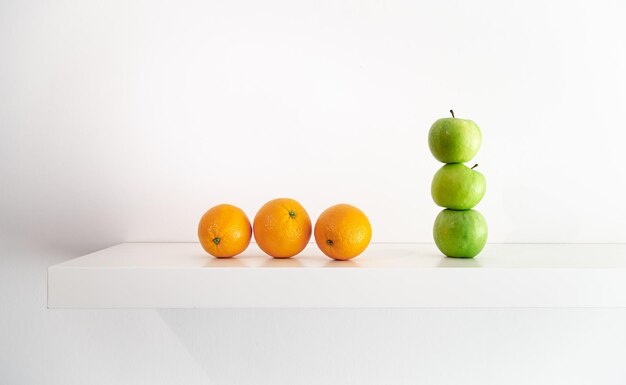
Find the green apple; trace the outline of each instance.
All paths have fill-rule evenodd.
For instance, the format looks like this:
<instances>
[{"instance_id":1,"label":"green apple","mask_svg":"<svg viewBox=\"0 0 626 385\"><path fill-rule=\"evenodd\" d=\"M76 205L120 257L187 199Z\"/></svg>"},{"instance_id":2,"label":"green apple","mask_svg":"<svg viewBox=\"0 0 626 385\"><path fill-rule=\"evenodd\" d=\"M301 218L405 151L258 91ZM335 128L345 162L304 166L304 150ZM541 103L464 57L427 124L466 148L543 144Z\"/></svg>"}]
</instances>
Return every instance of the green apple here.
<instances>
[{"instance_id":1,"label":"green apple","mask_svg":"<svg viewBox=\"0 0 626 385\"><path fill-rule=\"evenodd\" d=\"M445 209L440 212L435 221L433 232L434 239L437 246L442 253L449 257L462 258L471 258L479 254L485 245L488 237L488 228L484 217L477 210L468 210L460 211Z\"/></svg>"},{"instance_id":2,"label":"green apple","mask_svg":"<svg viewBox=\"0 0 626 385\"><path fill-rule=\"evenodd\" d=\"M431 195L436 204L442 207L457 210L467 210L472 208L478 204L484 196L486 188L486 181L484 175L474 169L477 165L471 168L468 167L463 164L446 164L437 171L433 178L431 186Z\"/></svg>"},{"instance_id":3,"label":"green apple","mask_svg":"<svg viewBox=\"0 0 626 385\"><path fill-rule=\"evenodd\" d=\"M467 162L474 158L480 147L482 138L480 129L477 124L470 120L455 118L451 109L452 118L443 118L436 121L431 127L429 133L429 147L434 157L438 160L444 163L462 163Z\"/></svg>"}]
</instances>

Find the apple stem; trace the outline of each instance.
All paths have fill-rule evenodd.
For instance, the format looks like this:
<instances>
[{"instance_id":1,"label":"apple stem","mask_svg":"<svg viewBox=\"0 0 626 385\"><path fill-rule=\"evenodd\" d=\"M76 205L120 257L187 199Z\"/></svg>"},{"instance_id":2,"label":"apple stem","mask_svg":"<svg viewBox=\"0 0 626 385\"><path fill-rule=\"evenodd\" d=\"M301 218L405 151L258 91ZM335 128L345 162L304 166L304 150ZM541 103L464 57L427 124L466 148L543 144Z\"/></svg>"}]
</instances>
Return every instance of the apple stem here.
<instances>
[{"instance_id":1,"label":"apple stem","mask_svg":"<svg viewBox=\"0 0 626 385\"><path fill-rule=\"evenodd\" d=\"M453 118L455 118L455 115L453 110L451 108L450 112Z\"/></svg>"},{"instance_id":2,"label":"apple stem","mask_svg":"<svg viewBox=\"0 0 626 385\"><path fill-rule=\"evenodd\" d=\"M470 168L473 169L477 167L479 165L477 164L476 164L472 167Z\"/></svg>"}]
</instances>

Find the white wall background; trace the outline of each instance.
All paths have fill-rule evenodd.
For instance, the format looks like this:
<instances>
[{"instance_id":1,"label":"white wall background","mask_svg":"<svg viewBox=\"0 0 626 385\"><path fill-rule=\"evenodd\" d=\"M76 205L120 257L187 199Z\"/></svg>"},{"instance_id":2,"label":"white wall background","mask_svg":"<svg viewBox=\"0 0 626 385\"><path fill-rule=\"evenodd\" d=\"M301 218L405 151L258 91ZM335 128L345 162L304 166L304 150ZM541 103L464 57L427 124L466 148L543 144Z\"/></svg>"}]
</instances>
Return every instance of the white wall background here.
<instances>
[{"instance_id":1,"label":"white wall background","mask_svg":"<svg viewBox=\"0 0 626 385\"><path fill-rule=\"evenodd\" d=\"M121 241L194 240L198 217L211 205L228 201L253 214L266 200L285 195L299 200L314 218L331 203L350 202L364 209L374 225L374 241L431 241L431 225L438 210L429 197L430 179L439 166L428 151L426 136L430 124L453 107L459 116L474 119L483 129L484 143L476 160L488 180L488 193L478 208L488 218L491 242L626 242L626 173L620 163L626 136L622 115L626 108L625 2L621 1L259 1L0 1L0 382L14 384L150 383L281 384L475 383L486 384L623 384L626 378L622 357L626 343L626 310L505 310L49 311L45 309L45 267Z\"/></svg>"}]
</instances>

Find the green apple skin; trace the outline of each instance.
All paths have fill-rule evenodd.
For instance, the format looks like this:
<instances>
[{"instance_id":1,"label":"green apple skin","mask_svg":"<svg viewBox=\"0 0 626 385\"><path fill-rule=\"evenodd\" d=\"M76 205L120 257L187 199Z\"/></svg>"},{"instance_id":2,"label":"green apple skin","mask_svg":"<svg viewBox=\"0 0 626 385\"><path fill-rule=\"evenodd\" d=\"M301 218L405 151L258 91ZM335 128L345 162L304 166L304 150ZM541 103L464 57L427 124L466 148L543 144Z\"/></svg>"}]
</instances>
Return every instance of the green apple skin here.
<instances>
[{"instance_id":1,"label":"green apple skin","mask_svg":"<svg viewBox=\"0 0 626 385\"><path fill-rule=\"evenodd\" d=\"M435 221L433 232L435 242L440 251L446 256L456 258L472 258L479 254L485 245L488 237L488 229L486 221L482 214L475 210L456 211L456 210L445 209L440 212Z\"/></svg>"},{"instance_id":2,"label":"green apple skin","mask_svg":"<svg viewBox=\"0 0 626 385\"><path fill-rule=\"evenodd\" d=\"M486 180L483 174L462 164L446 164L437 171L433 178L431 186L431 194L433 199L436 204L442 207L457 210L466 210L471 209L479 203L485 194L486 188Z\"/></svg>"},{"instance_id":3,"label":"green apple skin","mask_svg":"<svg viewBox=\"0 0 626 385\"><path fill-rule=\"evenodd\" d=\"M438 120L431 126L428 137L429 145L431 152L436 159L444 163L462 163L470 161L477 153L481 145L482 138L481 131L477 124L470 120L455 118L443 118Z\"/></svg>"}]
</instances>

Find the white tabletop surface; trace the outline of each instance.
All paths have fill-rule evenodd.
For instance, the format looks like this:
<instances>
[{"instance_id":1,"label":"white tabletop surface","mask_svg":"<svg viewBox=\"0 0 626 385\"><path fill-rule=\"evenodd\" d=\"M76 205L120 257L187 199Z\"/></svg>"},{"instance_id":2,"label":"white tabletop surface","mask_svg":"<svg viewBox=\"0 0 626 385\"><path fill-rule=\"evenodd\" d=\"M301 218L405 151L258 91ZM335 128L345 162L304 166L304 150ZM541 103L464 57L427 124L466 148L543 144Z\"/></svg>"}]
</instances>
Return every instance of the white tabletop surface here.
<instances>
[{"instance_id":1,"label":"white tabletop surface","mask_svg":"<svg viewBox=\"0 0 626 385\"><path fill-rule=\"evenodd\" d=\"M626 268L626 244L488 244L480 255L472 259L447 258L440 253L434 244L396 243L381 243L371 244L363 254L349 261L335 261L322 254L315 244L309 244L306 249L297 256L287 259L274 259L263 253L256 244L251 244L245 252L235 257L227 259L217 259L206 253L198 243L124 243L61 263L56 267L148 267L152 268L169 267L250 268L420 268L451 267L512 268Z\"/></svg>"}]
</instances>

